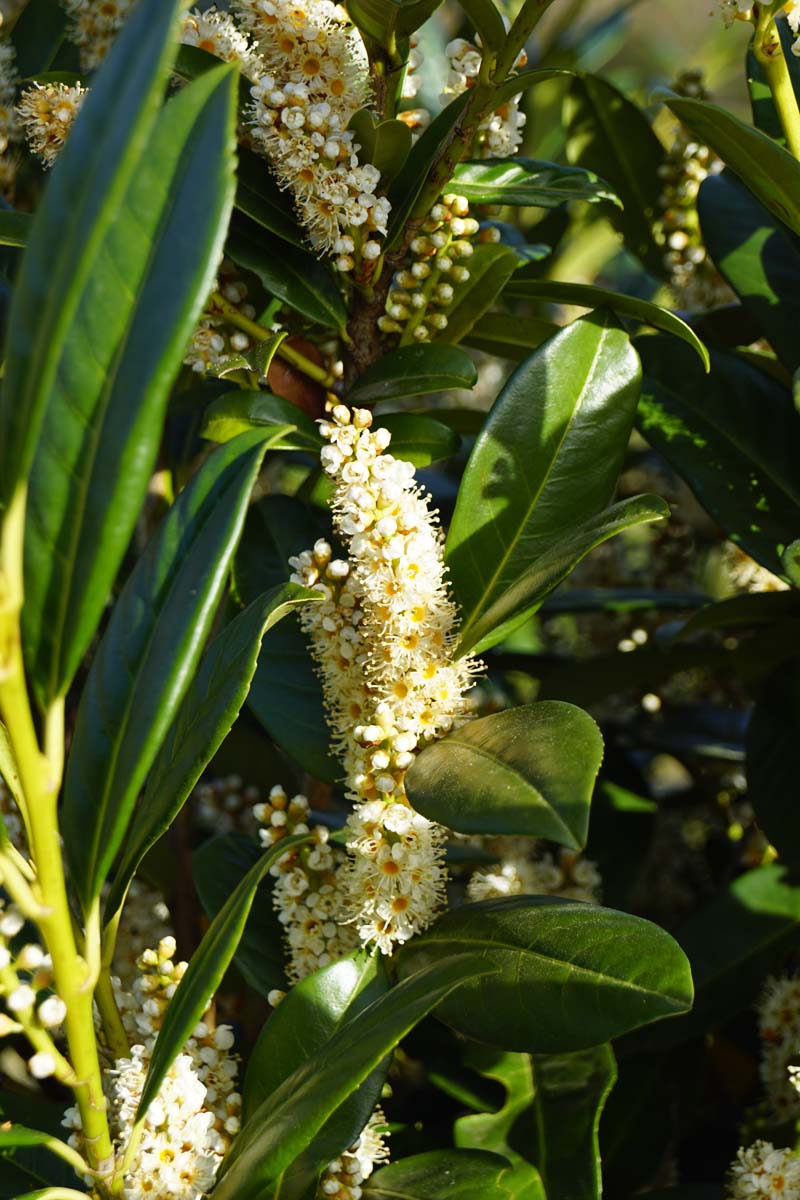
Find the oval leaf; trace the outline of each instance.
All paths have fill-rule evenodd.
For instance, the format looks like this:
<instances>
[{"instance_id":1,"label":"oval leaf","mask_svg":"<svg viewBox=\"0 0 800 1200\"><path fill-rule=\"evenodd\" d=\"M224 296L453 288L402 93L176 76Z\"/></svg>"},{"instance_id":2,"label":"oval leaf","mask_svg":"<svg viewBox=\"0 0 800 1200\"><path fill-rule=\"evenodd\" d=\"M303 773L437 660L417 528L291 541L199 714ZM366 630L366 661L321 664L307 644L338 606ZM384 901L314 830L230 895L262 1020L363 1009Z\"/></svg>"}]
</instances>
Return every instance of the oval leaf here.
<instances>
[{"instance_id":1,"label":"oval leaf","mask_svg":"<svg viewBox=\"0 0 800 1200\"><path fill-rule=\"evenodd\" d=\"M639 363L629 340L608 315L594 313L558 332L518 368L498 397L471 454L461 485L447 541L447 555L454 591L463 613L462 645L470 644L472 626L536 559L562 539L565 529L594 517L610 500L627 446L639 392Z\"/></svg>"},{"instance_id":2,"label":"oval leaf","mask_svg":"<svg viewBox=\"0 0 800 1200\"><path fill-rule=\"evenodd\" d=\"M388 429L392 433L391 452L395 458L407 460L419 468L455 455L460 447L460 436L448 426L431 417L408 413L386 414L375 419L372 427Z\"/></svg>"},{"instance_id":3,"label":"oval leaf","mask_svg":"<svg viewBox=\"0 0 800 1200\"><path fill-rule=\"evenodd\" d=\"M382 401L432 393L453 388L472 389L477 381L477 370L471 358L463 351L455 347L427 343L401 347L385 355L359 377L348 395L348 404L374 404Z\"/></svg>"},{"instance_id":4,"label":"oval leaf","mask_svg":"<svg viewBox=\"0 0 800 1200\"><path fill-rule=\"evenodd\" d=\"M655 1020L687 1011L692 1001L692 984L688 961L676 942L663 930L649 922L618 911L551 897L521 896L469 905L447 912L430 930L408 943L399 953L398 968L401 979L431 962L445 963L451 955L477 952L498 974L464 983L438 1007L437 1016L457 1031L501 1048L541 1053L561 1053L593 1046Z\"/></svg>"},{"instance_id":5,"label":"oval leaf","mask_svg":"<svg viewBox=\"0 0 800 1200\"><path fill-rule=\"evenodd\" d=\"M552 208L568 201L582 200L592 202L607 201L621 206L619 200L607 183L592 172L579 167L570 167L548 162L518 157L506 159L493 159L458 164L453 180L457 191L473 203Z\"/></svg>"},{"instance_id":6,"label":"oval leaf","mask_svg":"<svg viewBox=\"0 0 800 1200\"><path fill-rule=\"evenodd\" d=\"M502 291L518 265L517 254L511 249L501 244L488 244L477 246L469 261L469 278L465 281L455 285L453 299L447 313L448 324L436 340L455 343L466 336Z\"/></svg>"},{"instance_id":7,"label":"oval leaf","mask_svg":"<svg viewBox=\"0 0 800 1200\"><path fill-rule=\"evenodd\" d=\"M307 836L284 838L263 852L211 923L168 1005L162 1026L155 1043L137 1112L137 1120L141 1117L155 1098L173 1061L183 1049L230 965L242 934L259 884L276 860L308 840Z\"/></svg>"},{"instance_id":8,"label":"oval leaf","mask_svg":"<svg viewBox=\"0 0 800 1200\"><path fill-rule=\"evenodd\" d=\"M498 1155L478 1150L444 1150L429 1152L406 1158L381 1169L370 1177L363 1189L363 1196L375 1200L507 1200L516 1193L509 1191L508 1178L512 1171L507 1161Z\"/></svg>"},{"instance_id":9,"label":"oval leaf","mask_svg":"<svg viewBox=\"0 0 800 1200\"><path fill-rule=\"evenodd\" d=\"M284 398L267 392L239 390L224 394L210 404L204 415L201 436L222 444L248 429L259 428L269 429L282 436L271 444L276 449L299 449L317 453L324 442L314 422L296 405Z\"/></svg>"},{"instance_id":10,"label":"oval leaf","mask_svg":"<svg viewBox=\"0 0 800 1200\"><path fill-rule=\"evenodd\" d=\"M599 729L589 715L570 705L553 701L521 706L472 721L420 752L406 776L406 787L413 806L425 816L463 834L519 835L544 838L577 851L585 845L593 787L603 758L603 742Z\"/></svg>"},{"instance_id":11,"label":"oval leaf","mask_svg":"<svg viewBox=\"0 0 800 1200\"><path fill-rule=\"evenodd\" d=\"M243 525L247 505L264 453L263 433L246 433L212 453L170 510L124 586L99 647L82 696L66 772L63 817L65 846L73 883L86 909L97 898L124 838L139 790L190 682L212 622ZM135 702L146 695L147 705Z\"/></svg>"}]
</instances>

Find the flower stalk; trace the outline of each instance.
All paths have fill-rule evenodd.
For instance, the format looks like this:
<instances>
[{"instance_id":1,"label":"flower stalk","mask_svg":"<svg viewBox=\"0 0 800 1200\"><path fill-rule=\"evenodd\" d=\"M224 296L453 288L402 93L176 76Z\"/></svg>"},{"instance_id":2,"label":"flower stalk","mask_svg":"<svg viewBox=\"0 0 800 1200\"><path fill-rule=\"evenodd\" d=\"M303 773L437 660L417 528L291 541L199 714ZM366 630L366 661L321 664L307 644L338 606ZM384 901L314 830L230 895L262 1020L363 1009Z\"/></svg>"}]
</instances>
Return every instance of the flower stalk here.
<instances>
[{"instance_id":1,"label":"flower stalk","mask_svg":"<svg viewBox=\"0 0 800 1200\"><path fill-rule=\"evenodd\" d=\"M775 23L772 6L765 6L758 9L753 46L754 55L763 68L772 96L788 149L795 158L800 158L800 111L781 42Z\"/></svg>"}]
</instances>

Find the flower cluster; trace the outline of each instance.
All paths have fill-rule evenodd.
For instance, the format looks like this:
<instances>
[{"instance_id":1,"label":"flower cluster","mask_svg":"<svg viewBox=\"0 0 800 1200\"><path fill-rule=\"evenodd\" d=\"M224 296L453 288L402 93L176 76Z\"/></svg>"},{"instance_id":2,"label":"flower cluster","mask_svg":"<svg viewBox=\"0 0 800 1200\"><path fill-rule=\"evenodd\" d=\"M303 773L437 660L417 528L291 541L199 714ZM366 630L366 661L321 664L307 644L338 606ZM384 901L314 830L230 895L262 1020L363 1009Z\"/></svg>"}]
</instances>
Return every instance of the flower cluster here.
<instances>
[{"instance_id":1,"label":"flower cluster","mask_svg":"<svg viewBox=\"0 0 800 1200\"><path fill-rule=\"evenodd\" d=\"M79 47L81 67L87 71L94 70L106 56L115 37L131 10L134 0L63 0L69 18L68 37Z\"/></svg>"},{"instance_id":2,"label":"flower cluster","mask_svg":"<svg viewBox=\"0 0 800 1200\"><path fill-rule=\"evenodd\" d=\"M473 148L473 158L503 158L512 156L518 152L522 143L522 132L526 119L525 114L519 108L519 94L505 102L481 122L476 132ZM482 58L480 48L462 38L457 38L447 44L445 51L449 65L447 81L441 100L445 103L462 94L474 85L480 73ZM527 53L523 50L518 57L514 67L521 68L527 63Z\"/></svg>"},{"instance_id":3,"label":"flower cluster","mask_svg":"<svg viewBox=\"0 0 800 1200\"><path fill-rule=\"evenodd\" d=\"M377 1163L388 1158L389 1152L385 1142L386 1124L383 1112L377 1108L355 1142L325 1169L321 1176L316 1195L319 1200L359 1200L362 1195L361 1185L368 1179Z\"/></svg>"},{"instance_id":4,"label":"flower cluster","mask_svg":"<svg viewBox=\"0 0 800 1200\"><path fill-rule=\"evenodd\" d=\"M753 5L753 0L717 0L726 27L730 27L735 20L749 20L750 18Z\"/></svg>"},{"instance_id":5,"label":"flower cluster","mask_svg":"<svg viewBox=\"0 0 800 1200\"><path fill-rule=\"evenodd\" d=\"M600 898L601 877L595 864L576 853L560 847L554 852L546 851L537 839L527 838L499 837L481 840L483 846L491 852L498 854L499 860L495 865L475 872L469 880L467 890L470 901L477 901L521 894L548 895L597 903Z\"/></svg>"},{"instance_id":6,"label":"flower cluster","mask_svg":"<svg viewBox=\"0 0 800 1200\"><path fill-rule=\"evenodd\" d=\"M66 1005L52 990L52 961L39 942L18 943L24 938L25 922L23 915L14 905L6 905L0 898L0 995L5 1011L0 1013L0 1037L23 1033L35 1051L26 1064L34 1079L43 1079L59 1073L63 1079L64 1072L58 1066L69 1067L63 1061L52 1039L66 1016Z\"/></svg>"},{"instance_id":7,"label":"flower cluster","mask_svg":"<svg viewBox=\"0 0 800 1200\"><path fill-rule=\"evenodd\" d=\"M788 590L788 584L752 558L736 542L728 541L723 546L722 560L726 575L735 590L751 593L770 592Z\"/></svg>"},{"instance_id":8,"label":"flower cluster","mask_svg":"<svg viewBox=\"0 0 800 1200\"><path fill-rule=\"evenodd\" d=\"M269 160L280 186L290 190L300 219L317 251L333 253L338 270L348 272L373 263L381 256L380 238L386 231L390 207L388 200L377 193L381 173L372 164L359 162L359 146L347 123L368 99L368 76L365 52L356 31L342 20L342 10L324 0L311 0L299 5L290 0L236 0L235 10L253 38L264 67L251 89L253 100L251 119L253 143Z\"/></svg>"},{"instance_id":9,"label":"flower cluster","mask_svg":"<svg viewBox=\"0 0 800 1200\"><path fill-rule=\"evenodd\" d=\"M395 274L386 303L386 313L377 322L383 333L401 333L403 342L428 340L448 326L447 314L455 295L454 286L469 280L469 270L465 263L474 253L473 241L479 233L482 240L499 240L499 232L493 228L480 235L479 223L469 215L469 204L465 197L455 194L445 194L434 207L410 247L410 260L403 269Z\"/></svg>"},{"instance_id":10,"label":"flower cluster","mask_svg":"<svg viewBox=\"0 0 800 1200\"><path fill-rule=\"evenodd\" d=\"M234 1038L229 1026L216 1026L210 1009L197 1025L181 1054L174 1060L156 1098L147 1110L138 1150L124 1181L123 1200L196 1200L210 1191L218 1170L240 1125L241 1096L236 1091L237 1062L230 1053ZM129 991L115 981L115 991L122 1021L131 1042L130 1055L119 1059L105 1071L104 1082L115 1144L122 1150L130 1140L150 1058L170 1000L188 964L174 962L175 938L165 937L155 950L146 950L139 960L139 974ZM81 1123L77 1106L66 1111L63 1124L71 1131L69 1145L81 1149Z\"/></svg>"},{"instance_id":11,"label":"flower cluster","mask_svg":"<svg viewBox=\"0 0 800 1200\"><path fill-rule=\"evenodd\" d=\"M125 992L130 992L140 973L139 960L148 947L159 944L173 933L169 910L160 894L140 879L134 879L130 885L119 924L114 953L113 970Z\"/></svg>"},{"instance_id":12,"label":"flower cluster","mask_svg":"<svg viewBox=\"0 0 800 1200\"><path fill-rule=\"evenodd\" d=\"M728 303L732 298L731 292L709 258L702 237L696 203L700 185L710 175L720 173L724 164L708 147L699 143L683 125L678 124L672 144L659 171L662 187L659 203L661 210L661 230L666 248L664 264L669 272L671 288L682 307L689 309L705 309ZM686 71L673 84L673 89L680 95L691 98L708 99L700 71Z\"/></svg>"},{"instance_id":13,"label":"flower cluster","mask_svg":"<svg viewBox=\"0 0 800 1200\"><path fill-rule=\"evenodd\" d=\"M413 466L386 453L391 438L387 430L371 430L371 412L336 405L320 429L329 444L321 452L322 466L333 482L334 529L350 557L337 560L326 541L290 560L294 581L323 592L324 602L305 609L301 617L319 667L335 747L343 758L348 796L356 803L347 825L348 864L340 875L349 919L356 923L361 940L387 953L431 923L444 897L443 831L410 808L403 780L418 748L450 731L468 712L465 697L475 666L468 658L453 659L456 612L446 586L441 533L429 503L416 484Z\"/></svg>"},{"instance_id":14,"label":"flower cluster","mask_svg":"<svg viewBox=\"0 0 800 1200\"><path fill-rule=\"evenodd\" d=\"M51 167L64 144L87 92L80 84L50 83L34 85L23 92L16 110L31 151L41 159L46 166Z\"/></svg>"},{"instance_id":15,"label":"flower cluster","mask_svg":"<svg viewBox=\"0 0 800 1200\"><path fill-rule=\"evenodd\" d=\"M788 1072L789 1062L796 1057L800 1046L800 979L785 977L773 977L768 979L758 1006L759 1029L762 1049L760 1072L768 1104L777 1119L782 1120L800 1115L800 1100Z\"/></svg>"},{"instance_id":16,"label":"flower cluster","mask_svg":"<svg viewBox=\"0 0 800 1200\"><path fill-rule=\"evenodd\" d=\"M252 785L245 786L240 775L231 775L226 777L205 780L196 786L192 795L195 805L195 818L200 826L213 833L254 832L253 808L259 797L259 789Z\"/></svg>"},{"instance_id":17,"label":"flower cluster","mask_svg":"<svg viewBox=\"0 0 800 1200\"><path fill-rule=\"evenodd\" d=\"M746 1148L741 1148L731 1168L728 1181L727 1200L793 1200L800 1196L800 1161L791 1150L775 1148L771 1143L759 1140Z\"/></svg>"},{"instance_id":18,"label":"flower cluster","mask_svg":"<svg viewBox=\"0 0 800 1200\"><path fill-rule=\"evenodd\" d=\"M229 367L233 367L251 347L251 340L247 333L231 327L214 309L213 302L210 298L206 305L206 312L196 328L184 358L184 363L200 374L219 374ZM247 301L248 286L235 265L226 259L220 264L218 277L212 287L212 294L219 292L229 304L234 305L244 317L254 321L257 315L255 307Z\"/></svg>"},{"instance_id":19,"label":"flower cluster","mask_svg":"<svg viewBox=\"0 0 800 1200\"><path fill-rule=\"evenodd\" d=\"M784 7L789 24L797 40L793 44L792 48L794 55L800 55L800 0L788 0Z\"/></svg>"},{"instance_id":20,"label":"flower cluster","mask_svg":"<svg viewBox=\"0 0 800 1200\"><path fill-rule=\"evenodd\" d=\"M345 859L344 852L329 842L327 828L314 826L314 841L284 855L270 870L274 878L273 901L280 923L284 926L289 957L287 975L291 982L297 982L321 967L339 959L357 947L356 931L342 923L342 896L337 884L337 874ZM291 835L308 833L309 804L306 797L297 795L290 799L279 785L272 788L267 802L254 806L253 813L262 826L258 833L263 846L268 847ZM274 1004L281 998L276 992L269 997Z\"/></svg>"},{"instance_id":21,"label":"flower cluster","mask_svg":"<svg viewBox=\"0 0 800 1200\"><path fill-rule=\"evenodd\" d=\"M197 47L226 62L239 62L243 75L253 77L259 73L259 60L248 37L241 30L231 15L212 6L204 12L194 9L185 17L181 38L183 44Z\"/></svg>"}]
</instances>

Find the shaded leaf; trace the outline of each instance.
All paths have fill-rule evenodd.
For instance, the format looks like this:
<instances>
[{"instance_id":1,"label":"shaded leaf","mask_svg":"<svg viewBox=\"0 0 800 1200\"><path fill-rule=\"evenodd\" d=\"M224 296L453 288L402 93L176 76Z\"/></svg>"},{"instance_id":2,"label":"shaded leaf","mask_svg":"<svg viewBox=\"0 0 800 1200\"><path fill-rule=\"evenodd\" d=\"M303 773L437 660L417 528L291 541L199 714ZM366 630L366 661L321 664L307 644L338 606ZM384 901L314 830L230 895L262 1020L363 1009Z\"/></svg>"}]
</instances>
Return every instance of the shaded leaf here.
<instances>
[{"instance_id":1,"label":"shaded leaf","mask_svg":"<svg viewBox=\"0 0 800 1200\"><path fill-rule=\"evenodd\" d=\"M270 429L281 436L271 444L276 449L299 449L318 453L324 442L316 425L299 407L283 397L259 390L249 391L243 389L226 393L215 400L206 409L200 433L202 437L222 444L248 429L259 428Z\"/></svg>"},{"instance_id":2,"label":"shaded leaf","mask_svg":"<svg viewBox=\"0 0 800 1200\"><path fill-rule=\"evenodd\" d=\"M375 419L372 427L388 429L392 433L391 452L396 458L409 461L417 467L424 467L456 454L460 446L460 438L450 427L431 417L408 413L385 414Z\"/></svg>"},{"instance_id":3,"label":"shaded leaf","mask_svg":"<svg viewBox=\"0 0 800 1200\"><path fill-rule=\"evenodd\" d=\"M465 343L473 348L515 361L522 361L538 346L558 331L559 326L552 322L533 317L486 312L476 321L464 338Z\"/></svg>"},{"instance_id":4,"label":"shaded leaf","mask_svg":"<svg viewBox=\"0 0 800 1200\"><path fill-rule=\"evenodd\" d=\"M572 1200L598 1200L602 1195L602 1164L598 1137L600 1120L605 1103L616 1079L617 1069L613 1051L609 1045L601 1045L567 1055L536 1055L534 1061L536 1094L535 1109L538 1131L537 1162L549 1195L568 1197Z\"/></svg>"},{"instance_id":5,"label":"shaded leaf","mask_svg":"<svg viewBox=\"0 0 800 1200\"><path fill-rule=\"evenodd\" d=\"M279 238L305 252L307 248L307 242L294 214L286 193L280 190L263 159L249 151L240 148L238 162L235 207L253 221ZM180 54L194 47L181 47Z\"/></svg>"},{"instance_id":6,"label":"shaded leaf","mask_svg":"<svg viewBox=\"0 0 800 1200\"><path fill-rule=\"evenodd\" d=\"M753 806L759 827L778 851L782 862L796 869L800 862L800 812L796 801L797 749L800 732L800 667L795 659L784 664L768 680L753 709L748 728L746 745L747 761L748 800Z\"/></svg>"},{"instance_id":7,"label":"shaded leaf","mask_svg":"<svg viewBox=\"0 0 800 1200\"><path fill-rule=\"evenodd\" d=\"M23 247L27 245L33 225L33 217L27 213L0 210L0 245Z\"/></svg>"},{"instance_id":8,"label":"shaded leaf","mask_svg":"<svg viewBox=\"0 0 800 1200\"><path fill-rule=\"evenodd\" d=\"M367 404L425 394L456 388L472 389L477 381L477 370L471 358L458 347L427 343L400 347L384 355L358 378L348 394L348 404Z\"/></svg>"},{"instance_id":9,"label":"shaded leaf","mask_svg":"<svg viewBox=\"0 0 800 1200\"><path fill-rule=\"evenodd\" d=\"M504 159L488 159L462 163L455 168L454 183L459 193L473 203L552 208L568 201L582 200L591 202L606 201L620 205L620 201L608 185L595 174L580 167L571 167L519 157Z\"/></svg>"},{"instance_id":10,"label":"shaded leaf","mask_svg":"<svg viewBox=\"0 0 800 1200\"><path fill-rule=\"evenodd\" d=\"M595 1045L663 1017L685 1012L692 1003L692 985L688 962L677 943L661 928L628 914L579 902L541 896L518 896L468 905L445 913L432 928L403 946L397 960L401 979L433 961L444 963L453 955L476 952L498 974L467 981L440 1005L436 1015L458 1032L506 1049L559 1054Z\"/></svg>"},{"instance_id":11,"label":"shaded leaf","mask_svg":"<svg viewBox=\"0 0 800 1200\"><path fill-rule=\"evenodd\" d=\"M544 838L577 851L585 846L592 793L603 755L603 742L598 727L586 712L557 701L517 707L470 721L446 737L429 745L416 757L404 780L412 806L426 817L460 833L478 835L514 835Z\"/></svg>"},{"instance_id":12,"label":"shaded leaf","mask_svg":"<svg viewBox=\"0 0 800 1200\"><path fill-rule=\"evenodd\" d=\"M479 244L469 259L469 279L455 285L453 299L447 313L448 323L445 329L437 335L437 340L456 343L468 334L502 291L518 264L515 252L502 244Z\"/></svg>"},{"instance_id":13,"label":"shaded leaf","mask_svg":"<svg viewBox=\"0 0 800 1200\"><path fill-rule=\"evenodd\" d=\"M508 1177L511 1172L507 1161L500 1156L473 1149L432 1151L406 1158L382 1168L370 1177L363 1189L363 1195L374 1200L476 1200L508 1200L517 1193L509 1190ZM534 1200L534 1193L528 1193Z\"/></svg>"}]
</instances>

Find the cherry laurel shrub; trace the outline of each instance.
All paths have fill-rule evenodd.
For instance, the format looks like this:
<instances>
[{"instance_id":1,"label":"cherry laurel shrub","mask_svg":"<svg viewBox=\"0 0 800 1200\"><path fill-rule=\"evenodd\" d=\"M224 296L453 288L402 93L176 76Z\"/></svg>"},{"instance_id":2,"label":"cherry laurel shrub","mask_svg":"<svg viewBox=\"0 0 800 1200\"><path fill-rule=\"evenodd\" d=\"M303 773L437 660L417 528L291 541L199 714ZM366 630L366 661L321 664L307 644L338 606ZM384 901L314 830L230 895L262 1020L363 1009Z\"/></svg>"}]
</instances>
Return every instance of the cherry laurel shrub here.
<instances>
[{"instance_id":1,"label":"cherry laurel shrub","mask_svg":"<svg viewBox=\"0 0 800 1200\"><path fill-rule=\"evenodd\" d=\"M200 12L174 0L30 0L13 5L0 45L0 252L5 340L0 425L0 1196L143 1200L359 1200L593 1200L608 1180L614 1195L800 1197L796 1141L800 987L790 971L800 928L794 743L800 727L797 374L800 202L799 5L720 0L718 18L738 37L754 104L752 124L711 102L697 72L675 81L657 117L581 66L581 43L562 39L579 6L560 0L300 0L238 0ZM663 703L649 684L697 667L727 674L754 704L747 738L749 858L731 851L712 886L661 908L633 874L656 853L659 880L679 878L670 854L662 859L643 766L654 754L639 725L598 703L633 687L653 713ZM633 446L682 478L748 574L734 598L568 585L615 547L669 536L670 505L619 483ZM643 651L644 632L589 660L545 653L540 613L579 595L604 628L616 607L682 610ZM610 234L627 292L559 276L569 248ZM564 163L526 157L534 123L558 128ZM739 1121L746 1058L761 1090ZM692 1129L709 1125L710 1160L692 1149ZM696 723L690 763L715 756ZM703 1088L717 1097L713 1117L697 1114ZM759 1061L737 1031L750 1019Z\"/></svg>"}]
</instances>

